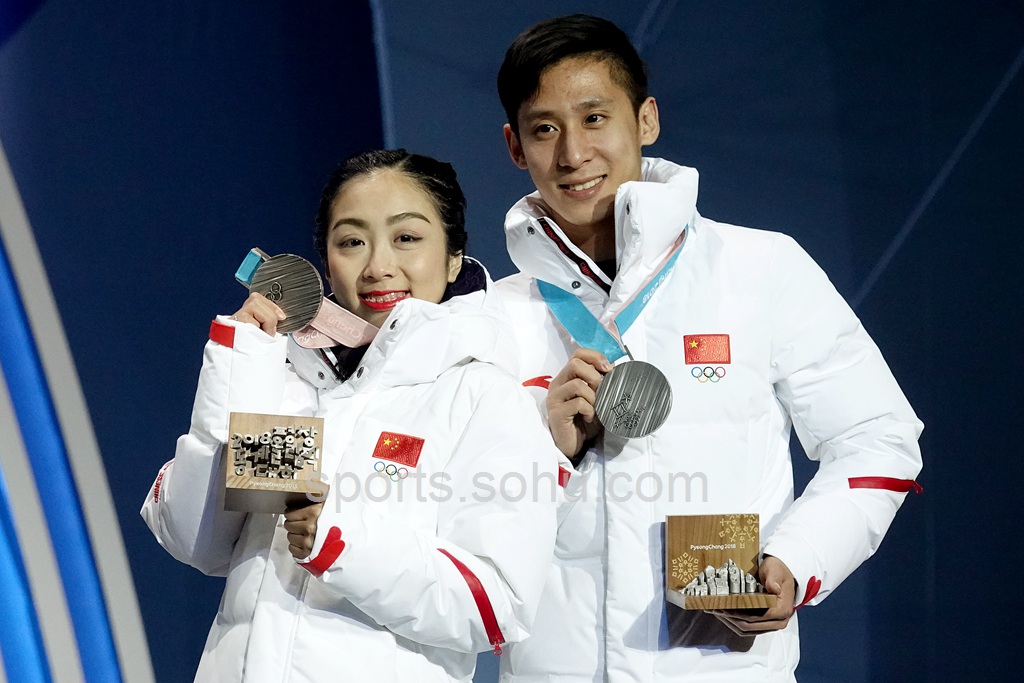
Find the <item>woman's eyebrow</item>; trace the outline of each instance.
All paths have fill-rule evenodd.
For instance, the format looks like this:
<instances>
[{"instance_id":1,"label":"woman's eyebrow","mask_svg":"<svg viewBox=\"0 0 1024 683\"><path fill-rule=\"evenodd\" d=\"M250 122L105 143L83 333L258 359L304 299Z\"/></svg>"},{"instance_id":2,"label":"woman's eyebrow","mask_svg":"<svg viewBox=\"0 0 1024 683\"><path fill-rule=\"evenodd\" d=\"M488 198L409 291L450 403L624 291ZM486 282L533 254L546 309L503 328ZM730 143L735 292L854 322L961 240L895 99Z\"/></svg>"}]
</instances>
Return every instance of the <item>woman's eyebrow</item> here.
<instances>
[{"instance_id":1,"label":"woman's eyebrow","mask_svg":"<svg viewBox=\"0 0 1024 683\"><path fill-rule=\"evenodd\" d=\"M350 225L359 228L367 228L367 223L361 219L352 217L342 217L331 226L331 231L343 225Z\"/></svg>"},{"instance_id":2,"label":"woman's eyebrow","mask_svg":"<svg viewBox=\"0 0 1024 683\"><path fill-rule=\"evenodd\" d=\"M410 219L417 219L429 223L429 219L424 215L418 212L408 211L409 212L404 212L391 216L387 219L387 223L389 226Z\"/></svg>"}]
</instances>

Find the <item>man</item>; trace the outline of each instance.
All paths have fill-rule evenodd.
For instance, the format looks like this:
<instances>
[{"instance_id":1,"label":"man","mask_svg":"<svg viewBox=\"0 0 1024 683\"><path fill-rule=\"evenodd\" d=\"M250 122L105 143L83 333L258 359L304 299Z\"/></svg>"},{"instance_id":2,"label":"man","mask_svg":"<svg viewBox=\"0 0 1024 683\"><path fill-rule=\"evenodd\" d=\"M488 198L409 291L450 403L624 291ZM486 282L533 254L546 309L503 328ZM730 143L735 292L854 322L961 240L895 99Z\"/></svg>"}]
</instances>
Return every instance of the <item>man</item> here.
<instances>
[{"instance_id":1,"label":"man","mask_svg":"<svg viewBox=\"0 0 1024 683\"><path fill-rule=\"evenodd\" d=\"M522 33L510 46L497 79L508 122L503 131L512 160L530 174L537 190L510 209L505 225L510 255L521 272L499 283L520 337L523 381L540 394L554 440L576 467L565 490L576 502L564 512L553 565L531 639L510 647L502 663L503 680L536 681L793 680L799 653L795 608L818 603L874 552L922 465L917 441L922 428L873 342L823 273L790 237L717 223L696 212L697 172L664 160L642 158L641 148L656 141L660 128L657 104L648 94L645 67L623 32L605 20L577 14L544 21ZM663 526L666 515L759 513L763 557L757 578L779 603L763 614L687 612L665 602ZM667 421L651 435L627 439L604 429L594 410L596 391L614 355L651 363L665 375L673 393ZM796 501L788 443L792 426L820 470Z\"/></svg>"}]
</instances>

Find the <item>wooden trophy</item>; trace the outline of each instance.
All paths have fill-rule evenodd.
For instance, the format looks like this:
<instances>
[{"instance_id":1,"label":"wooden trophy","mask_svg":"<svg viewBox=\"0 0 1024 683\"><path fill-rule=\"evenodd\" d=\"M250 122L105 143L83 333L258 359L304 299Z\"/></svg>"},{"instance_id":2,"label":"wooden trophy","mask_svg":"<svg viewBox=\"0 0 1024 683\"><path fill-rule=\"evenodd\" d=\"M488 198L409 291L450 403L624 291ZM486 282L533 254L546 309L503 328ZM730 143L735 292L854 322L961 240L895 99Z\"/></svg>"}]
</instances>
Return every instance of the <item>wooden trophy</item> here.
<instances>
[{"instance_id":1,"label":"wooden trophy","mask_svg":"<svg viewBox=\"0 0 1024 683\"><path fill-rule=\"evenodd\" d=\"M291 504L323 500L329 486L320 479L324 419L315 417L302 417L232 412L229 421L229 440L224 459L225 489L225 509L235 511L281 513Z\"/></svg>"},{"instance_id":2,"label":"wooden trophy","mask_svg":"<svg viewBox=\"0 0 1024 683\"><path fill-rule=\"evenodd\" d=\"M668 516L666 522L666 553L665 568L667 600L687 610L750 609L763 610L775 606L778 597L766 593L757 580L759 546L759 515L755 514Z\"/></svg>"}]
</instances>

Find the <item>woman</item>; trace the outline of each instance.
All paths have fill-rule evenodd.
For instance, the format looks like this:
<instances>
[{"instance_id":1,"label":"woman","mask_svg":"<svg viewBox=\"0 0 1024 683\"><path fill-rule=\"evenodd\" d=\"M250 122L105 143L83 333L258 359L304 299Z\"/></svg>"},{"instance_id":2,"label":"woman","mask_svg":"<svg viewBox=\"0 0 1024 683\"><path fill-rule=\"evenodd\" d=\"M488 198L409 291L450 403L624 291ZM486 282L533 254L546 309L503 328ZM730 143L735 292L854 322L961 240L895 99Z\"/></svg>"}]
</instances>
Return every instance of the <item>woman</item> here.
<instances>
[{"instance_id":1,"label":"woman","mask_svg":"<svg viewBox=\"0 0 1024 683\"><path fill-rule=\"evenodd\" d=\"M233 328L231 347L208 341L189 433L179 439L174 459L159 473L141 513L159 541L175 557L209 574L228 576L221 606L208 638L196 678L203 681L472 680L476 654L527 636L554 543L554 487L559 457L533 403L507 372L515 361L503 317L481 265L465 257L464 200L451 165L397 150L365 153L345 161L324 189L317 221L316 241L336 303L381 328L368 348L307 351L275 331L284 313L268 299L254 293L232 317L219 316L213 325ZM322 470L332 481L326 501L277 515L224 512L219 468L230 412L323 416L325 420ZM386 446L402 440L401 463L389 460ZM380 476L403 468L407 476Z\"/></svg>"}]
</instances>

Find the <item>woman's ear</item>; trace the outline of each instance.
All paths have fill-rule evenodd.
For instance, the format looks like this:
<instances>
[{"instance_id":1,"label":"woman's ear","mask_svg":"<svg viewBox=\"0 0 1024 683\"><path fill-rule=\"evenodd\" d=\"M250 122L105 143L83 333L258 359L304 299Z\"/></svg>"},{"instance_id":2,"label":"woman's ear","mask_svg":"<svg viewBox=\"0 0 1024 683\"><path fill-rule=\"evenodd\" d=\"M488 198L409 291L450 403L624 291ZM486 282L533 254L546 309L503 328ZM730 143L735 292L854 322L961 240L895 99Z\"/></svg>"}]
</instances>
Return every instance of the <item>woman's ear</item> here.
<instances>
[{"instance_id":1,"label":"woman's ear","mask_svg":"<svg viewBox=\"0 0 1024 683\"><path fill-rule=\"evenodd\" d=\"M448 272L448 276L447 283L453 283L456 279L461 270L463 262L463 255L461 251L456 254L449 257Z\"/></svg>"}]
</instances>

